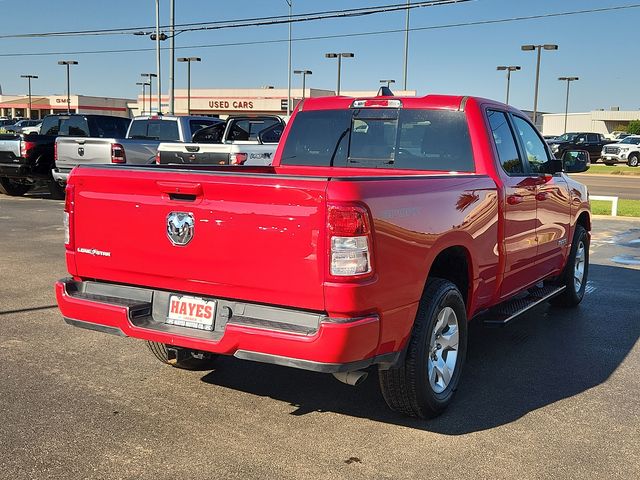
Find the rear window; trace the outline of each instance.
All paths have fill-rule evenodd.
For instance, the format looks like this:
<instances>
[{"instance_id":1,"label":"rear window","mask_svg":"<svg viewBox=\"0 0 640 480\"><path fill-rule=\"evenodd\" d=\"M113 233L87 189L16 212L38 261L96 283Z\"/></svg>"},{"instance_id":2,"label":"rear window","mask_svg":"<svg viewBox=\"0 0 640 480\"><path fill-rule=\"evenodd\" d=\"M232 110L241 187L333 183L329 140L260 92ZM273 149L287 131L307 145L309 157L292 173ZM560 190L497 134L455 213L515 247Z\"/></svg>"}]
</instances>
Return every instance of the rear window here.
<instances>
[{"instance_id":1,"label":"rear window","mask_svg":"<svg viewBox=\"0 0 640 480\"><path fill-rule=\"evenodd\" d=\"M189 122L189 126L191 134L195 133L203 128L210 126L216 123L222 123L218 120L214 120L199 119L195 120L190 120Z\"/></svg>"},{"instance_id":2,"label":"rear window","mask_svg":"<svg viewBox=\"0 0 640 480\"><path fill-rule=\"evenodd\" d=\"M389 168L414 170L458 171L473 172L475 168L465 113L439 110L351 109L347 110L327 110L299 112L292 125L284 147L281 164L288 165L330 166L372 168Z\"/></svg>"},{"instance_id":3,"label":"rear window","mask_svg":"<svg viewBox=\"0 0 640 480\"><path fill-rule=\"evenodd\" d=\"M92 137L105 138L125 138L127 130L131 121L130 119L122 117L110 117L104 116L102 117L89 117L88 119L89 129Z\"/></svg>"},{"instance_id":4,"label":"rear window","mask_svg":"<svg viewBox=\"0 0 640 480\"><path fill-rule=\"evenodd\" d=\"M179 141L180 139L177 121L173 120L152 120L142 119L132 121L129 133L129 138L165 141Z\"/></svg>"}]
</instances>

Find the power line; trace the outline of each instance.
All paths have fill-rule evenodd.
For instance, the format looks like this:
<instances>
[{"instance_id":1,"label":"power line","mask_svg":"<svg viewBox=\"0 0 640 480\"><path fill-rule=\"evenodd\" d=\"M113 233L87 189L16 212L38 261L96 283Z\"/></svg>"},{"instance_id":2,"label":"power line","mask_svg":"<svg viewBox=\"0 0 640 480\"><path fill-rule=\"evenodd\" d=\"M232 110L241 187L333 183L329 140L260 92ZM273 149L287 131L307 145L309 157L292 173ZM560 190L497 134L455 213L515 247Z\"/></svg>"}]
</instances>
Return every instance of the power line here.
<instances>
[{"instance_id":1,"label":"power line","mask_svg":"<svg viewBox=\"0 0 640 480\"><path fill-rule=\"evenodd\" d=\"M412 3L408 5L404 3L400 3L358 8L324 11L301 14L273 16L210 22L203 22L180 24L175 25L175 31L179 33L194 31L240 28L252 26L265 26L312 21L335 18L349 18L404 10L468 2L476 0L426 0ZM31 38L54 37L145 34L152 33L156 26L150 27L135 27L72 31L32 33L0 35L0 39L11 38ZM160 29L166 29L170 26L164 25Z\"/></svg>"},{"instance_id":2,"label":"power line","mask_svg":"<svg viewBox=\"0 0 640 480\"><path fill-rule=\"evenodd\" d=\"M504 18L503 19L483 20L470 22L454 23L421 27L413 27L408 30L413 31L422 31L464 27L506 23L576 15L598 13L636 8L640 8L640 3L627 5L580 10L572 11ZM117 53L133 53L153 51L156 49L152 47L150 48L124 49L60 52L16 53L0 54L0 57L35 56L72 55ZM366 32L328 35L292 38L294 42L356 37L382 35L404 32L404 28ZM214 48L236 46L246 46L263 44L286 43L289 39L274 39L270 40L191 45L176 47L176 49L187 49ZM168 50L164 46L162 50Z\"/></svg>"}]
</instances>

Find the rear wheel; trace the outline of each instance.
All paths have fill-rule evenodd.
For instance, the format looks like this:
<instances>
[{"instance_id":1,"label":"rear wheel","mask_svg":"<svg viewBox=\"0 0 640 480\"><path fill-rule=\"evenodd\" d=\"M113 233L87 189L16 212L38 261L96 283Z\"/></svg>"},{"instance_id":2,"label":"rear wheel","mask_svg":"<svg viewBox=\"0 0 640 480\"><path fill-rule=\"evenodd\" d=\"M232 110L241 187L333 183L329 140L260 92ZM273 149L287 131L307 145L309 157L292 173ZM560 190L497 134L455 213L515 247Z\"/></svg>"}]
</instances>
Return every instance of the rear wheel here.
<instances>
[{"instance_id":1,"label":"rear wheel","mask_svg":"<svg viewBox=\"0 0 640 480\"><path fill-rule=\"evenodd\" d=\"M635 154L631 154L628 158L628 166L633 167L638 167L638 166L640 162L640 157L638 154L634 153Z\"/></svg>"},{"instance_id":2,"label":"rear wheel","mask_svg":"<svg viewBox=\"0 0 640 480\"><path fill-rule=\"evenodd\" d=\"M570 253L568 260L560 280L565 289L559 296L553 298L550 303L557 306L572 307L576 306L582 301L586 289L589 265L589 237L585 228L581 225L576 225L574 236Z\"/></svg>"},{"instance_id":3,"label":"rear wheel","mask_svg":"<svg viewBox=\"0 0 640 480\"><path fill-rule=\"evenodd\" d=\"M50 193L51 198L58 200L61 200L65 198L65 187L61 185L55 180L51 177L48 181L48 189Z\"/></svg>"},{"instance_id":4,"label":"rear wheel","mask_svg":"<svg viewBox=\"0 0 640 480\"><path fill-rule=\"evenodd\" d=\"M0 177L0 192L10 196L21 196L28 192L31 188L31 185L27 184L20 183L10 178L4 177Z\"/></svg>"},{"instance_id":5,"label":"rear wheel","mask_svg":"<svg viewBox=\"0 0 640 480\"><path fill-rule=\"evenodd\" d=\"M157 359L163 363L180 369L197 370L203 370L212 368L213 362L217 356L211 353L177 347L169 346L163 343L147 341L147 346Z\"/></svg>"},{"instance_id":6,"label":"rear wheel","mask_svg":"<svg viewBox=\"0 0 640 480\"><path fill-rule=\"evenodd\" d=\"M412 416L422 418L432 418L442 413L452 400L460 380L462 368L466 354L467 338L467 324L466 311L463 299L457 287L449 281L437 278L429 278L417 314L411 338L408 345L404 362L399 367L380 371L379 378L383 397L391 409Z\"/></svg>"}]
</instances>

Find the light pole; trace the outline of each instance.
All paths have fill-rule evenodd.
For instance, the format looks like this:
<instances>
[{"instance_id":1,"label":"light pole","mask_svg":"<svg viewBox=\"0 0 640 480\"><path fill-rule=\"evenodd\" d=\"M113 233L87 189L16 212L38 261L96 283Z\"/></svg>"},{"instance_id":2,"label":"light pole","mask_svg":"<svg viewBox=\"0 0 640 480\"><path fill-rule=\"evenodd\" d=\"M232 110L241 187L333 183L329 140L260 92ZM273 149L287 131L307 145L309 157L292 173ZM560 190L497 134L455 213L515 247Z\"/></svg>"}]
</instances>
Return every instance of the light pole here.
<instances>
[{"instance_id":1,"label":"light pole","mask_svg":"<svg viewBox=\"0 0 640 480\"><path fill-rule=\"evenodd\" d=\"M395 80L393 79L385 79L378 81L382 84L384 84L386 83L387 88L390 88L390 84L395 83Z\"/></svg>"},{"instance_id":2,"label":"light pole","mask_svg":"<svg viewBox=\"0 0 640 480\"><path fill-rule=\"evenodd\" d=\"M142 73L141 76L143 77L147 77L149 80L149 110L149 115L151 115L152 111L152 80L157 77L157 74L153 73Z\"/></svg>"},{"instance_id":3,"label":"light pole","mask_svg":"<svg viewBox=\"0 0 640 480\"><path fill-rule=\"evenodd\" d=\"M188 95L187 107L188 115L191 115L190 104L191 96L190 92L191 88L191 65L190 67L191 62L200 62L202 58L198 57L181 57L177 58L177 62L187 62L187 79L188 87L187 91Z\"/></svg>"},{"instance_id":4,"label":"light pole","mask_svg":"<svg viewBox=\"0 0 640 480\"><path fill-rule=\"evenodd\" d=\"M146 108L145 102L146 98L145 86L150 86L150 83L146 82L137 82L136 85L141 85L142 87L142 106L141 115L144 115Z\"/></svg>"},{"instance_id":5,"label":"light pole","mask_svg":"<svg viewBox=\"0 0 640 480\"><path fill-rule=\"evenodd\" d=\"M175 112L175 76L174 72L175 54L175 0L170 0L170 31L169 35L170 43L169 81L170 85L169 92L169 113L174 116Z\"/></svg>"},{"instance_id":6,"label":"light pole","mask_svg":"<svg viewBox=\"0 0 640 480\"><path fill-rule=\"evenodd\" d=\"M521 70L521 66L498 66L496 70L501 71L507 70L507 82L506 99L505 103L508 104L509 102L510 83L511 73L513 71L517 71Z\"/></svg>"},{"instance_id":7,"label":"light pole","mask_svg":"<svg viewBox=\"0 0 640 480\"><path fill-rule=\"evenodd\" d=\"M306 75L311 75L313 71L307 70L294 70L293 74L298 74L302 75L302 99L304 99L306 90L305 89Z\"/></svg>"},{"instance_id":8,"label":"light pole","mask_svg":"<svg viewBox=\"0 0 640 480\"><path fill-rule=\"evenodd\" d=\"M21 78L27 78L28 80L28 118L30 119L33 117L31 116L32 110L32 102L31 85L31 81L32 79L36 79L39 77L36 75L21 75Z\"/></svg>"},{"instance_id":9,"label":"light pole","mask_svg":"<svg viewBox=\"0 0 640 480\"><path fill-rule=\"evenodd\" d=\"M547 50L558 50L558 45L554 44L546 44L542 45L522 45L521 48L522 51L530 51L537 50L537 59L536 76L534 98L533 122L537 127L537 108L538 100L539 82L539 78L541 58L541 53L542 49Z\"/></svg>"},{"instance_id":10,"label":"light pole","mask_svg":"<svg viewBox=\"0 0 640 480\"><path fill-rule=\"evenodd\" d=\"M411 1L407 0L406 16L405 21L405 32L404 55L404 69L403 82L404 86L403 88L406 92L407 88L408 60L409 36L409 22L410 8L409 8Z\"/></svg>"},{"instance_id":11,"label":"light pole","mask_svg":"<svg viewBox=\"0 0 640 480\"><path fill-rule=\"evenodd\" d=\"M570 82L579 80L579 77L559 77L558 80L561 81L567 81L566 96L565 110L564 129L564 133L568 132L567 131L567 119L568 115L569 95Z\"/></svg>"},{"instance_id":12,"label":"light pole","mask_svg":"<svg viewBox=\"0 0 640 480\"><path fill-rule=\"evenodd\" d=\"M67 113L71 113L70 106L70 66L72 65L76 65L79 63L76 61L70 60L68 61L58 61L59 66L60 65L65 65L66 67L67 79Z\"/></svg>"},{"instance_id":13,"label":"light pole","mask_svg":"<svg viewBox=\"0 0 640 480\"><path fill-rule=\"evenodd\" d=\"M287 112L287 116L291 114L291 85L292 63L292 24L291 20L292 14L292 0L285 0L288 5L289 9L288 37L288 72L287 76L288 82Z\"/></svg>"},{"instance_id":14,"label":"light pole","mask_svg":"<svg viewBox=\"0 0 640 480\"><path fill-rule=\"evenodd\" d=\"M338 60L337 86L337 90L336 95L340 96L341 76L341 60L344 56L344 58L352 58L355 56L354 53L348 52L341 53L326 53L325 56L327 58L337 58Z\"/></svg>"},{"instance_id":15,"label":"light pole","mask_svg":"<svg viewBox=\"0 0 640 480\"><path fill-rule=\"evenodd\" d=\"M160 45L160 41L159 12L159 0L155 0L156 26L156 52L157 82L158 104L157 113L160 114L162 110L161 105L161 66Z\"/></svg>"}]
</instances>

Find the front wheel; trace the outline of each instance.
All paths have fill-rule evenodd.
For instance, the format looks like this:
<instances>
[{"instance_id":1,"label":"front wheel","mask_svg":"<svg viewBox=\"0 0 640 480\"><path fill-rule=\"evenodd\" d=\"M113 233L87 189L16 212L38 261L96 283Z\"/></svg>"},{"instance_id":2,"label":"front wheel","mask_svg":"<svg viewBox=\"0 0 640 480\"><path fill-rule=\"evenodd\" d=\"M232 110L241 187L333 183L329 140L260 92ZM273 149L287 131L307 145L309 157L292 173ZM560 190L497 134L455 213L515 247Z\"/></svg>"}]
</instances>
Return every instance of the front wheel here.
<instances>
[{"instance_id":1,"label":"front wheel","mask_svg":"<svg viewBox=\"0 0 640 480\"><path fill-rule=\"evenodd\" d=\"M31 188L31 185L27 184L20 183L10 178L4 177L0 177L0 192L10 196L22 196L28 192Z\"/></svg>"},{"instance_id":2,"label":"front wheel","mask_svg":"<svg viewBox=\"0 0 640 480\"><path fill-rule=\"evenodd\" d=\"M563 273L560 278L561 285L565 285L565 290L558 296L551 299L551 304L558 306L571 307L577 306L583 299L585 292L587 283L589 264L589 235L585 228L581 225L576 225L570 253Z\"/></svg>"},{"instance_id":3,"label":"front wheel","mask_svg":"<svg viewBox=\"0 0 640 480\"><path fill-rule=\"evenodd\" d=\"M639 155L634 153L635 154L631 154L628 158L628 166L633 167L638 167L638 166L640 162L640 157Z\"/></svg>"},{"instance_id":4,"label":"front wheel","mask_svg":"<svg viewBox=\"0 0 640 480\"><path fill-rule=\"evenodd\" d=\"M432 418L442 413L452 400L460 380L462 368L466 354L467 338L467 322L465 305L461 293L452 282L438 278L429 278L418 309L413 331L408 345L404 362L399 367L386 370L380 370L379 377L382 394L386 402L391 409L410 416L422 418Z\"/></svg>"},{"instance_id":5,"label":"front wheel","mask_svg":"<svg viewBox=\"0 0 640 480\"><path fill-rule=\"evenodd\" d=\"M177 368L191 370L199 370L210 369L217 355L211 353L169 346L163 343L147 341L147 345L149 349L160 362Z\"/></svg>"}]
</instances>

